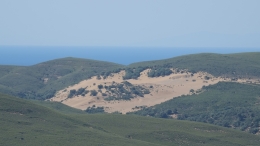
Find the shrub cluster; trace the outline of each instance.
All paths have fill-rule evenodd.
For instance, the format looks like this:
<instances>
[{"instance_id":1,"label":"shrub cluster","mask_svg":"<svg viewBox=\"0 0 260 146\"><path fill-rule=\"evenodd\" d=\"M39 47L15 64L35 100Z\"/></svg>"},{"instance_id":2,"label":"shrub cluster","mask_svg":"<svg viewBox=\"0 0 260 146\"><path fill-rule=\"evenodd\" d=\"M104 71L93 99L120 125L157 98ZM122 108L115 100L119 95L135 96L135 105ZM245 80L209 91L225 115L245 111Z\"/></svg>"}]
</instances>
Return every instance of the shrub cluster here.
<instances>
[{"instance_id":1,"label":"shrub cluster","mask_svg":"<svg viewBox=\"0 0 260 146\"><path fill-rule=\"evenodd\" d=\"M119 83L115 83L109 86L105 86L105 89L106 87L108 93L110 93L109 95L107 94L106 94L108 97L104 99L108 101L113 100L130 100L138 96L143 97L145 93L146 94L149 94L150 92L149 90L141 86L135 86L130 83L131 82L124 81L124 82L117 84Z\"/></svg>"},{"instance_id":2,"label":"shrub cluster","mask_svg":"<svg viewBox=\"0 0 260 146\"><path fill-rule=\"evenodd\" d=\"M97 107L94 105L91 107L89 107L84 111L91 114L98 113L104 113L104 107Z\"/></svg>"},{"instance_id":3,"label":"shrub cluster","mask_svg":"<svg viewBox=\"0 0 260 146\"><path fill-rule=\"evenodd\" d=\"M70 90L70 92L68 96L68 98L73 98L71 97L76 96L80 95L85 96L86 93L87 95L89 91L84 88L81 88L77 90L74 89Z\"/></svg>"},{"instance_id":4,"label":"shrub cluster","mask_svg":"<svg viewBox=\"0 0 260 146\"><path fill-rule=\"evenodd\" d=\"M155 77L166 76L172 74L172 70L171 70L168 68L160 68L158 69L151 69L149 73L148 72L148 77Z\"/></svg>"}]
</instances>

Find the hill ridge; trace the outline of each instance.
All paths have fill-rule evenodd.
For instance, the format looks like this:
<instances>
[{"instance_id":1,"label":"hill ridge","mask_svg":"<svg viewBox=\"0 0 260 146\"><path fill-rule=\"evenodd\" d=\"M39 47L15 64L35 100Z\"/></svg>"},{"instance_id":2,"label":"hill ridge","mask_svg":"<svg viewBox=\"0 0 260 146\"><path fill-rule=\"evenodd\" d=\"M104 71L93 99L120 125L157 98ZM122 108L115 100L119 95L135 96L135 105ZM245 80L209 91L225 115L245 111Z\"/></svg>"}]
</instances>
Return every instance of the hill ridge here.
<instances>
[{"instance_id":1,"label":"hill ridge","mask_svg":"<svg viewBox=\"0 0 260 146\"><path fill-rule=\"evenodd\" d=\"M75 84L81 80L88 78L102 71L107 71L115 69L122 67L122 65L100 61L72 58L61 58L63 59L58 59L45 62L30 66L16 68L12 70L9 70L2 66L0 66L0 74L2 71L2 75L0 78L0 84L5 87L1 88L0 87L0 91L6 93L24 98L28 98L43 99L49 98L58 90L67 86L71 84Z\"/></svg>"},{"instance_id":2,"label":"hill ridge","mask_svg":"<svg viewBox=\"0 0 260 146\"><path fill-rule=\"evenodd\" d=\"M141 72L149 68L153 71L153 75L150 76L164 76L169 74L171 68L183 70L187 69L190 72L195 73L201 71L209 73L216 77L225 77L238 79L241 78L253 78L260 79L260 52L251 52L249 53L221 54L210 53L194 54L175 57L172 58L154 61L150 61L135 63L126 66L114 63L89 59L80 59L69 57L44 62L28 67L21 67L14 69L17 67L12 67L0 66L0 92L6 93L24 98L47 99L51 98L58 90L77 83L85 79L91 78L93 76L105 76L107 77L113 73L119 73L123 68L126 72L124 79L137 79L140 75ZM66 60L76 60L71 63L66 62Z\"/></svg>"}]
</instances>

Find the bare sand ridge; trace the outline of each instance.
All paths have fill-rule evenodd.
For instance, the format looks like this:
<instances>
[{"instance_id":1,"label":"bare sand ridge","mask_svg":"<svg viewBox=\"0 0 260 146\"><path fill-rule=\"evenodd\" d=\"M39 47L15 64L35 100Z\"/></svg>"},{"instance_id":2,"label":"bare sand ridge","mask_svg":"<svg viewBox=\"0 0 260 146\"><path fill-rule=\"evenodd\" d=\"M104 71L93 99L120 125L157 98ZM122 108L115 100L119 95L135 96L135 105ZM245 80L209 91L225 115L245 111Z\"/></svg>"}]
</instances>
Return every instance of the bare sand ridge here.
<instances>
[{"instance_id":1,"label":"bare sand ridge","mask_svg":"<svg viewBox=\"0 0 260 146\"><path fill-rule=\"evenodd\" d=\"M98 90L98 85L111 85L113 82L118 83L124 82L123 77L125 75L125 71L113 74L105 79L104 80L102 76L99 80L95 75L90 79L81 81L80 83L68 87L62 90L58 91L55 97L51 98L50 101L57 101L72 107L84 110L94 105L97 107L104 107L106 112L110 113L118 111L124 114L128 112L135 111L139 109L138 107L146 106L148 107L156 105L169 100L173 98L178 96L191 94L191 88L195 91L199 90L204 86L215 84L221 81L233 81L227 78L215 77L205 72L200 72L193 74L184 70L183 73L178 73L173 69L173 73L168 76L152 78L148 77L149 68L141 73L140 76L136 81L135 79L125 80L134 85L139 85L145 87L150 90L150 94L145 94L144 97L137 97L130 100L120 100L106 101L100 92L95 96L90 96L90 92L84 96L80 95L72 98L68 98L69 92L73 89L77 90L80 88L85 88L88 90ZM240 79L235 81L238 82L243 83L250 82L254 82L244 79ZM205 79L206 76L211 78L208 80ZM102 89L102 93L104 93L106 89Z\"/></svg>"}]
</instances>

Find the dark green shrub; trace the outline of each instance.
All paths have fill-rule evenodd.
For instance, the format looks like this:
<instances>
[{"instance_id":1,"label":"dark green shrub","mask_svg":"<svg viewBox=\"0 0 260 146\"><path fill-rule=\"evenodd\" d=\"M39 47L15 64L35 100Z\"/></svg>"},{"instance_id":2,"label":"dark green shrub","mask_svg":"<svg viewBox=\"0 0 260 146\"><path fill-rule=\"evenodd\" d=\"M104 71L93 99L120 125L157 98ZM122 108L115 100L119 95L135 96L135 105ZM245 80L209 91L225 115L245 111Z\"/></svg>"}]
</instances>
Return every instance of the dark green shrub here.
<instances>
[{"instance_id":1,"label":"dark green shrub","mask_svg":"<svg viewBox=\"0 0 260 146\"><path fill-rule=\"evenodd\" d=\"M77 90L76 95L80 95L84 94L85 90L85 88L81 88Z\"/></svg>"},{"instance_id":2,"label":"dark green shrub","mask_svg":"<svg viewBox=\"0 0 260 146\"><path fill-rule=\"evenodd\" d=\"M148 77L153 77L166 76L172 74L172 70L171 70L168 68L162 68L156 69L154 68L153 70L152 68L148 74Z\"/></svg>"},{"instance_id":3,"label":"dark green shrub","mask_svg":"<svg viewBox=\"0 0 260 146\"><path fill-rule=\"evenodd\" d=\"M211 78L212 77L205 76L204 79L206 80L210 80Z\"/></svg>"},{"instance_id":4,"label":"dark green shrub","mask_svg":"<svg viewBox=\"0 0 260 146\"><path fill-rule=\"evenodd\" d=\"M150 94L150 91L148 90L144 90L143 94Z\"/></svg>"},{"instance_id":5,"label":"dark green shrub","mask_svg":"<svg viewBox=\"0 0 260 146\"><path fill-rule=\"evenodd\" d=\"M98 85L99 90L100 89L103 89L103 85L99 84L101 85Z\"/></svg>"},{"instance_id":6,"label":"dark green shrub","mask_svg":"<svg viewBox=\"0 0 260 146\"><path fill-rule=\"evenodd\" d=\"M94 105L93 107L89 107L85 110L86 112L91 114L98 113L104 113L104 107L96 107L96 109Z\"/></svg>"},{"instance_id":7,"label":"dark green shrub","mask_svg":"<svg viewBox=\"0 0 260 146\"><path fill-rule=\"evenodd\" d=\"M89 90L85 90L84 94L88 94L89 92Z\"/></svg>"},{"instance_id":8,"label":"dark green shrub","mask_svg":"<svg viewBox=\"0 0 260 146\"><path fill-rule=\"evenodd\" d=\"M102 96L107 96L107 94L106 93L102 93Z\"/></svg>"},{"instance_id":9,"label":"dark green shrub","mask_svg":"<svg viewBox=\"0 0 260 146\"><path fill-rule=\"evenodd\" d=\"M101 78L99 74L96 79L99 80L101 80Z\"/></svg>"},{"instance_id":10,"label":"dark green shrub","mask_svg":"<svg viewBox=\"0 0 260 146\"><path fill-rule=\"evenodd\" d=\"M68 98L72 98L76 93L76 91L77 90L73 89L71 90L70 91L70 92L68 96Z\"/></svg>"},{"instance_id":11,"label":"dark green shrub","mask_svg":"<svg viewBox=\"0 0 260 146\"><path fill-rule=\"evenodd\" d=\"M95 96L99 93L95 90L91 90L90 93L91 96Z\"/></svg>"}]
</instances>

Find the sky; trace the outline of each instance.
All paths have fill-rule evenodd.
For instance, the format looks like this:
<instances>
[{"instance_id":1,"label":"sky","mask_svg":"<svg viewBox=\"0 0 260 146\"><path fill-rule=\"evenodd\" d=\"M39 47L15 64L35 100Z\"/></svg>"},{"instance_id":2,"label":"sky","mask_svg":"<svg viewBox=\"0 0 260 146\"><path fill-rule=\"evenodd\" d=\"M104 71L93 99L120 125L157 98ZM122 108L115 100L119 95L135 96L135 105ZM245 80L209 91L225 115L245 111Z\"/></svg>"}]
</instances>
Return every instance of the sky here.
<instances>
[{"instance_id":1,"label":"sky","mask_svg":"<svg viewBox=\"0 0 260 146\"><path fill-rule=\"evenodd\" d=\"M260 11L259 7L260 5L260 0L159 0L63 0L46 0L42 1L30 0L0 0L0 46L94 46L127 47L248 47L253 48L260 47L260 21L259 17Z\"/></svg>"},{"instance_id":2,"label":"sky","mask_svg":"<svg viewBox=\"0 0 260 146\"><path fill-rule=\"evenodd\" d=\"M46 0L42 1L30 0L0 0L0 64L23 65L31 65L53 59L67 57L73 57L86 58L114 62L126 65L135 62L168 58L181 55L206 52L217 53L260 52L260 8L260 0L159 0L61 0Z\"/></svg>"}]
</instances>

